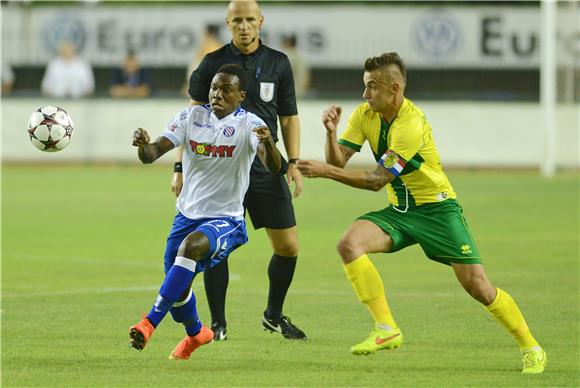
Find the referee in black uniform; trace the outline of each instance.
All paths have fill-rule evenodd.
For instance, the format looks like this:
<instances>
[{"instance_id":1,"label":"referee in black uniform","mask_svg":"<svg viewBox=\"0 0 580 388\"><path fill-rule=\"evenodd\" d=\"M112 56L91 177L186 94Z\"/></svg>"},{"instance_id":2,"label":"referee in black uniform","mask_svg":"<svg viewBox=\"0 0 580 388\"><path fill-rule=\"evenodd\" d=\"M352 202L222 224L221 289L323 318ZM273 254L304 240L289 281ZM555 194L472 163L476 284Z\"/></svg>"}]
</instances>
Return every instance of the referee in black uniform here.
<instances>
[{"instance_id":1,"label":"referee in black uniform","mask_svg":"<svg viewBox=\"0 0 580 388\"><path fill-rule=\"evenodd\" d=\"M278 140L277 120L280 120L282 137L288 158L280 174L270 174L256 157L251 170L250 185L245 197L244 204L255 229L265 228L274 252L268 268L269 292L267 307L263 314L262 325L267 330L280 333L287 339L306 339L306 335L282 313L283 303L294 274L298 252L298 240L292 198L288 185L295 183L294 197L298 196L302 189L302 178L296 166L299 155L300 124L298 118L292 70L287 56L262 44L259 35L263 20L259 6L254 0L231 1L227 9L226 25L232 36L232 41L218 50L206 55L190 77L189 92L193 104L206 104L212 78L222 65L231 63L240 65L246 70L249 81L246 98L242 104L243 108L257 115L265 121L271 131L274 141ZM212 328L215 340L227 339L225 312L226 292L229 280L228 263L225 259L217 266L204 272L205 289L212 317ZM179 149L171 189L179 196L182 184L181 163L182 153Z\"/></svg>"}]
</instances>

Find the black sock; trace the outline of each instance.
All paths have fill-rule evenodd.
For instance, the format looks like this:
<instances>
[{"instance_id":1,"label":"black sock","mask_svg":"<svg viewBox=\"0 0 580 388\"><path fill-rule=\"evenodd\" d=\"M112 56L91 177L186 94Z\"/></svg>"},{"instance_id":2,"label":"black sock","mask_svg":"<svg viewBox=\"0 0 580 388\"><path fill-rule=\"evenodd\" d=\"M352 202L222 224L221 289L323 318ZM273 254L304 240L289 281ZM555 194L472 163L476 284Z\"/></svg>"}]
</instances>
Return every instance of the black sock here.
<instances>
[{"instance_id":1,"label":"black sock","mask_svg":"<svg viewBox=\"0 0 580 388\"><path fill-rule=\"evenodd\" d=\"M282 314L283 305L288 290L291 284L297 261L297 257L286 257L273 254L268 268L269 282L269 292L267 309L265 313L266 317L270 319L275 318L279 318Z\"/></svg>"},{"instance_id":2,"label":"black sock","mask_svg":"<svg viewBox=\"0 0 580 388\"><path fill-rule=\"evenodd\" d=\"M215 325L226 326L225 307L226 293L229 281L229 274L227 258L213 268L209 268L204 271L204 278L205 290L207 299L211 314L212 322L212 326Z\"/></svg>"}]
</instances>

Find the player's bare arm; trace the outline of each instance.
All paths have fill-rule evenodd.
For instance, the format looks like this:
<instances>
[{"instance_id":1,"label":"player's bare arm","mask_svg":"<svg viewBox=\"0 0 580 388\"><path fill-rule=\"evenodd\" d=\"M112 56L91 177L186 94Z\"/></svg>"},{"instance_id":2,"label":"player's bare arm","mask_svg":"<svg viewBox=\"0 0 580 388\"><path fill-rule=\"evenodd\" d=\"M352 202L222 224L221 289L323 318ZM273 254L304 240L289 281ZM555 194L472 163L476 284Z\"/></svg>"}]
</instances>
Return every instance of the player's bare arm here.
<instances>
[{"instance_id":1,"label":"player's bare arm","mask_svg":"<svg viewBox=\"0 0 580 388\"><path fill-rule=\"evenodd\" d=\"M160 157L175 147L173 143L168 139L162 136L158 137L154 143L150 143L150 138L146 130L139 128L134 131L133 140L133 146L138 147L138 157L144 164L148 164L152 163Z\"/></svg>"},{"instance_id":2,"label":"player's bare arm","mask_svg":"<svg viewBox=\"0 0 580 388\"><path fill-rule=\"evenodd\" d=\"M263 165L267 168L269 172L274 173L278 173L281 168L281 155L274 142L270 132L269 128L264 126L256 128L254 130L260 142L258 148L258 156Z\"/></svg>"},{"instance_id":3,"label":"player's bare arm","mask_svg":"<svg viewBox=\"0 0 580 388\"><path fill-rule=\"evenodd\" d=\"M300 153L300 123L297 115L290 116L279 116L283 141L289 161L298 160ZM295 186L293 195L295 198L299 196L303 189L303 181L300 172L297 168L296 163L289 163L287 174L286 174L288 183L290 186L293 182Z\"/></svg>"},{"instance_id":4,"label":"player's bare arm","mask_svg":"<svg viewBox=\"0 0 580 388\"><path fill-rule=\"evenodd\" d=\"M382 166L378 165L374 171L366 171L346 169L338 167L322 162L311 160L301 160L298 164L299 169L304 176L311 178L321 177L331 179L356 188L374 191L378 191L396 178Z\"/></svg>"},{"instance_id":5,"label":"player's bare arm","mask_svg":"<svg viewBox=\"0 0 580 388\"><path fill-rule=\"evenodd\" d=\"M183 154L183 146L179 146L176 150L176 158L174 172L172 178L171 187L171 191L174 193L176 197L180 194L183 184L183 175L181 170L181 166ZM190 106L199 105L203 105L208 102L204 102L191 99L190 102Z\"/></svg>"},{"instance_id":6,"label":"player's bare arm","mask_svg":"<svg viewBox=\"0 0 580 388\"><path fill-rule=\"evenodd\" d=\"M334 166L340 167L344 167L355 152L354 150L337 143L337 130L342 111L341 107L336 105L332 105L323 112L322 119L323 124L326 129L326 137L325 152L326 162Z\"/></svg>"},{"instance_id":7,"label":"player's bare arm","mask_svg":"<svg viewBox=\"0 0 580 388\"><path fill-rule=\"evenodd\" d=\"M326 144L333 149L334 155L338 155L340 159L336 159L332 158L329 160L327 155L327 163L328 163L337 167L341 167L342 168L346 166L351 158L356 152L354 149L345 146L337 143L336 139L335 137L333 145Z\"/></svg>"}]
</instances>

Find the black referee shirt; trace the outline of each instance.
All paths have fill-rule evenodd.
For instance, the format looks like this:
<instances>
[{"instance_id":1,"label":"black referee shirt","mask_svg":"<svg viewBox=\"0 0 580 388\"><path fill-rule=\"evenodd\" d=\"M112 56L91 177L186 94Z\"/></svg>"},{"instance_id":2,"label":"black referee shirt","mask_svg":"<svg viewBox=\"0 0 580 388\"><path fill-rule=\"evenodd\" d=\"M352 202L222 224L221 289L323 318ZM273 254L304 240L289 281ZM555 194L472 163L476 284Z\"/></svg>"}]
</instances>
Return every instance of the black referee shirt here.
<instances>
[{"instance_id":1,"label":"black referee shirt","mask_svg":"<svg viewBox=\"0 0 580 388\"><path fill-rule=\"evenodd\" d=\"M285 54L264 45L260 42L258 49L249 55L242 54L239 49L230 43L204 57L198 68L192 73L189 85L189 93L192 99L201 102L208 102L208 96L212 79L220 67L225 64L238 64L244 68L248 77L248 87L246 99L241 104L244 109L255 114L264 120L270 129L273 139L277 142L277 116L291 116L297 113L293 74L289 60Z\"/></svg>"}]
</instances>

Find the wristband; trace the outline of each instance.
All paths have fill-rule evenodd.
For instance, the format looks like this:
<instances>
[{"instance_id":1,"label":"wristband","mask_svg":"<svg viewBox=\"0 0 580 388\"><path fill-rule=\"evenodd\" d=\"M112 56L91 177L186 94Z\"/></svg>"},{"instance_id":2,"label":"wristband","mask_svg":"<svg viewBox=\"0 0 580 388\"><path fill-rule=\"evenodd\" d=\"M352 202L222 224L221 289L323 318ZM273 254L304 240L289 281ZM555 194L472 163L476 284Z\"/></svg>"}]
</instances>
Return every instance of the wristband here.
<instances>
[{"instance_id":1,"label":"wristband","mask_svg":"<svg viewBox=\"0 0 580 388\"><path fill-rule=\"evenodd\" d=\"M287 163L290 164L297 164L299 159L297 158L290 158Z\"/></svg>"},{"instance_id":2,"label":"wristband","mask_svg":"<svg viewBox=\"0 0 580 388\"><path fill-rule=\"evenodd\" d=\"M175 162L174 165L174 172L177 173L182 173L183 171L182 166L182 162Z\"/></svg>"}]
</instances>

